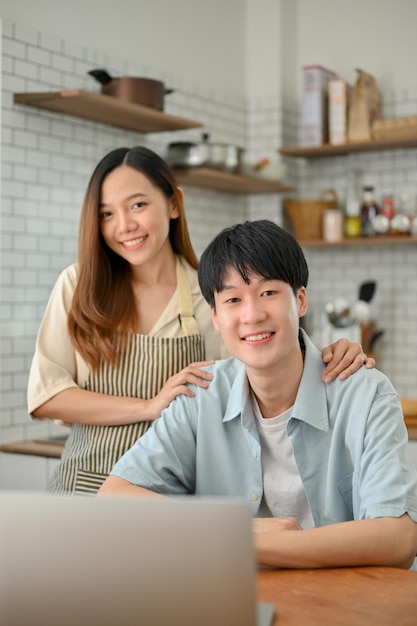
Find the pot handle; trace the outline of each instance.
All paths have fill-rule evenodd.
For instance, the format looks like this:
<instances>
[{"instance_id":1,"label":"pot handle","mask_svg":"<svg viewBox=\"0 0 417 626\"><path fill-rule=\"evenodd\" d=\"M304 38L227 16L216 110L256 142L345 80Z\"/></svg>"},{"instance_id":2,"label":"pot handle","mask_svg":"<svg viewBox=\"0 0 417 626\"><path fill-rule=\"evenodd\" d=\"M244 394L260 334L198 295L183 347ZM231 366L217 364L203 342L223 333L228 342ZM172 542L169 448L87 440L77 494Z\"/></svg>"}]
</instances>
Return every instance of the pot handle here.
<instances>
[{"instance_id":1,"label":"pot handle","mask_svg":"<svg viewBox=\"0 0 417 626\"><path fill-rule=\"evenodd\" d=\"M337 204L338 200L338 196L337 193L334 189L330 188L325 190L324 190L320 193L319 198L319 199L324 200L332 200L336 202Z\"/></svg>"},{"instance_id":2,"label":"pot handle","mask_svg":"<svg viewBox=\"0 0 417 626\"><path fill-rule=\"evenodd\" d=\"M105 85L111 82L113 79L108 73L106 70L102 69L96 69L88 72L88 74L95 78L100 84Z\"/></svg>"}]
</instances>

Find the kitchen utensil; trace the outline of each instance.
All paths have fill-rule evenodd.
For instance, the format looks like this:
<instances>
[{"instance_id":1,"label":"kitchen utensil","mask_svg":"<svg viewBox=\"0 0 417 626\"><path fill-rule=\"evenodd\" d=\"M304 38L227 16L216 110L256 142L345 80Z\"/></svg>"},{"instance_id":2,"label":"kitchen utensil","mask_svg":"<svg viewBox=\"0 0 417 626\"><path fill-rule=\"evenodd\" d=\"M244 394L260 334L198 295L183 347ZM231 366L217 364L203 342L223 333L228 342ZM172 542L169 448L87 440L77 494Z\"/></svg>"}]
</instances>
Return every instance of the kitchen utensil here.
<instances>
[{"instance_id":1,"label":"kitchen utensil","mask_svg":"<svg viewBox=\"0 0 417 626\"><path fill-rule=\"evenodd\" d=\"M352 306L352 316L356 323L365 324L369 323L371 315L370 311L370 307L369 303L363 300L359 300Z\"/></svg>"},{"instance_id":2,"label":"kitchen utensil","mask_svg":"<svg viewBox=\"0 0 417 626\"><path fill-rule=\"evenodd\" d=\"M385 329L381 329L375 333L371 338L369 346L370 351L373 351L375 344L385 333Z\"/></svg>"},{"instance_id":3,"label":"kitchen utensil","mask_svg":"<svg viewBox=\"0 0 417 626\"><path fill-rule=\"evenodd\" d=\"M344 328L350 325L351 323L349 302L344 297L340 297L335 299L334 304L334 312L336 317L335 322L335 326L338 328Z\"/></svg>"},{"instance_id":4,"label":"kitchen utensil","mask_svg":"<svg viewBox=\"0 0 417 626\"><path fill-rule=\"evenodd\" d=\"M210 167L231 172L239 171L242 159L243 149L235 145L223 143L213 143L209 142L209 134L203 133L201 142L188 142L184 141L169 143L167 150L166 160L170 166L174 168L205 167Z\"/></svg>"},{"instance_id":5,"label":"kitchen utensil","mask_svg":"<svg viewBox=\"0 0 417 626\"><path fill-rule=\"evenodd\" d=\"M327 303L325 308L328 320L333 326L336 326L336 315L334 307L334 303L330 302L328 303Z\"/></svg>"},{"instance_id":6,"label":"kitchen utensil","mask_svg":"<svg viewBox=\"0 0 417 626\"><path fill-rule=\"evenodd\" d=\"M273 181L280 181L284 179L287 172L287 167L285 163L279 160L272 160L265 158L255 163L244 162L241 164L240 173L250 177Z\"/></svg>"},{"instance_id":7,"label":"kitchen utensil","mask_svg":"<svg viewBox=\"0 0 417 626\"><path fill-rule=\"evenodd\" d=\"M369 281L365 282L360 285L358 299L369 303L372 299L374 295L376 288L376 282L374 281Z\"/></svg>"},{"instance_id":8,"label":"kitchen utensil","mask_svg":"<svg viewBox=\"0 0 417 626\"><path fill-rule=\"evenodd\" d=\"M362 345L363 350L369 357L371 350L371 343L372 337L377 333L376 327L376 323L373 321L367 323L363 323L360 325L361 331L361 337L360 341Z\"/></svg>"},{"instance_id":9,"label":"kitchen utensil","mask_svg":"<svg viewBox=\"0 0 417 626\"><path fill-rule=\"evenodd\" d=\"M166 89L163 82L153 79L138 77L112 77L105 69L97 69L87 72L101 84L103 94L114 96L123 100L147 106L163 111L164 107L164 96L173 92L173 89Z\"/></svg>"}]
</instances>

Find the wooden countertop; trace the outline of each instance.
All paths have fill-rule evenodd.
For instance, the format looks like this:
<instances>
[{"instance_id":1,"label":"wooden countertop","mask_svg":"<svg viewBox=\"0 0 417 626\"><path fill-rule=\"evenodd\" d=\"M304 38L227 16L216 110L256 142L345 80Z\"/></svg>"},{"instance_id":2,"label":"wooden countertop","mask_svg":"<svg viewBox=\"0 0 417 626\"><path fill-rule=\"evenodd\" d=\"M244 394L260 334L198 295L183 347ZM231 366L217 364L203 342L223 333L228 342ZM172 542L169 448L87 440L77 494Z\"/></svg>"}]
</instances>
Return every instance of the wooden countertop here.
<instances>
[{"instance_id":1,"label":"wooden countertop","mask_svg":"<svg viewBox=\"0 0 417 626\"><path fill-rule=\"evenodd\" d=\"M47 457L50 458L60 458L64 447L64 442L49 440L24 440L5 444L0 446L0 452L5 452L30 455Z\"/></svg>"},{"instance_id":2,"label":"wooden countertop","mask_svg":"<svg viewBox=\"0 0 417 626\"><path fill-rule=\"evenodd\" d=\"M403 398L401 401L404 417L405 423L407 427L410 440L417 440L417 399L411 398Z\"/></svg>"}]
</instances>

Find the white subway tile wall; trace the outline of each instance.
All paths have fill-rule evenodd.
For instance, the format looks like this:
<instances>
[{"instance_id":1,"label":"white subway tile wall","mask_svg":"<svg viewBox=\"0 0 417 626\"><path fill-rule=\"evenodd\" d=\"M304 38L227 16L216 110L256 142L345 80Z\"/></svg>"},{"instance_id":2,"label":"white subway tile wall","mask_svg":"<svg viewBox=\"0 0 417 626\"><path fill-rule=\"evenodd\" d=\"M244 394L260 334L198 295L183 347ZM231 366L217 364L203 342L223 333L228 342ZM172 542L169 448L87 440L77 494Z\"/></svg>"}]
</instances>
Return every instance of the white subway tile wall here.
<instances>
[{"instance_id":1,"label":"white subway tile wall","mask_svg":"<svg viewBox=\"0 0 417 626\"><path fill-rule=\"evenodd\" d=\"M298 135L299 106L282 105L275 96L252 102L241 102L227 94L209 92L197 84L186 84L181 77L165 73L159 69L113 58L97 50L25 28L6 20L2 24L2 148L1 285L2 294L0 442L27 438L39 438L60 434L64 428L47 422L29 421L26 406L26 384L37 331L50 291L60 271L75 260L78 221L85 188L96 162L110 149L123 145L146 144L164 157L167 143L184 139L199 140L202 132L209 132L211 140L231 143L246 147L246 158L253 161L263 156L272 157L281 144L293 144ZM314 333L319 329L321 312L326 301L339 294L354 300L362 280L373 279L379 281L373 307L378 326L386 330L377 350L378 366L389 375L402 396L417 395L417 265L416 246L388 247L372 249L306 250L311 271L310 300ZM74 87L99 92L99 86L86 72L97 67L104 67L113 75L142 75L159 79L175 91L164 99L167 113L200 121L205 128L152 134L141 134L13 104L14 92L51 91ZM375 185L378 193L405 191L417 197L417 150L410 150L308 162L287 159L289 169L287 183L296 186L299 195L315 196L324 188L334 186L342 200L347 171L354 166L364 170L366 181ZM186 207L191 236L198 255L221 228L246 219L268 218L281 223L281 199L279 195L240 196L186 188ZM385 106L390 115L408 115L417 112L417 89L398 94L387 94Z\"/></svg>"},{"instance_id":2,"label":"white subway tile wall","mask_svg":"<svg viewBox=\"0 0 417 626\"><path fill-rule=\"evenodd\" d=\"M417 397L417 244L390 245L378 247L345 247L330 249L318 249L310 248L305 250L310 270L309 293L309 327L317 340L320 334L325 303L339 296L346 297L352 304L357 299L360 283L373 279L378 283L371 305L371 311L378 328L384 330L384 334L375 346L377 367L387 374L402 397ZM296 187L298 196L304 198L315 198L325 189L334 188L339 198L339 205L343 209L346 193L346 184L349 171L356 170L362 172L362 185L373 185L379 203L384 195L393 195L398 207L402 194L406 196L412 211L417 217L417 149L413 149L353 154L341 157L315 159L311 160L286 158L289 168L288 182ZM398 93L381 94L382 104L382 116L387 117L399 117L417 114L417 88L413 86ZM283 102L283 141L286 146L300 145L300 107L294 102Z\"/></svg>"},{"instance_id":3,"label":"white subway tile wall","mask_svg":"<svg viewBox=\"0 0 417 626\"><path fill-rule=\"evenodd\" d=\"M246 104L222 94L207 93L198 85L184 84L180 76L165 75L156 69L110 58L101 52L24 28L20 24L4 21L2 25L2 185L1 248L2 261L1 288L2 292L1 393L0 442L59 435L65 429L49 422L29 421L26 406L27 379L38 327L53 284L62 269L76 260L77 229L81 205L88 180L98 160L114 147L145 144L164 156L168 142L184 139L200 140L202 132L209 132L211 140L246 145ZM97 67L104 67L113 75L150 76L164 81L175 92L165 98L165 110L169 113L201 122L205 128L182 131L141 134L14 104L12 95L16 92L56 91L63 88L80 88L100 92L100 86L87 72ZM245 197L186 188L186 208L191 235L197 254L201 253L208 241L222 228L247 218L247 201Z\"/></svg>"}]
</instances>

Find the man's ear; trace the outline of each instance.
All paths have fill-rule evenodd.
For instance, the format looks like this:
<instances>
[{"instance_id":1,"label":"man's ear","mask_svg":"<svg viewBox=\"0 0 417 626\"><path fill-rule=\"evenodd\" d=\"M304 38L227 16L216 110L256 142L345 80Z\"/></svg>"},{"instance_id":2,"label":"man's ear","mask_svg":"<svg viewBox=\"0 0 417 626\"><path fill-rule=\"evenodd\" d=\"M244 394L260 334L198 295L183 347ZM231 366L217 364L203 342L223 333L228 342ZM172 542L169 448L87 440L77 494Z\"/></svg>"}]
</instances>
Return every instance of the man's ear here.
<instances>
[{"instance_id":1,"label":"man's ear","mask_svg":"<svg viewBox=\"0 0 417 626\"><path fill-rule=\"evenodd\" d=\"M306 288L303 286L298 289L296 299L297 297L298 313L299 317L304 317L307 312L308 308L307 301L307 297Z\"/></svg>"},{"instance_id":2,"label":"man's ear","mask_svg":"<svg viewBox=\"0 0 417 626\"><path fill-rule=\"evenodd\" d=\"M219 331L219 327L216 314L215 307L210 305L211 314L212 318L212 322L215 329L215 330Z\"/></svg>"}]
</instances>

